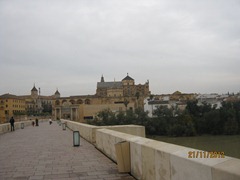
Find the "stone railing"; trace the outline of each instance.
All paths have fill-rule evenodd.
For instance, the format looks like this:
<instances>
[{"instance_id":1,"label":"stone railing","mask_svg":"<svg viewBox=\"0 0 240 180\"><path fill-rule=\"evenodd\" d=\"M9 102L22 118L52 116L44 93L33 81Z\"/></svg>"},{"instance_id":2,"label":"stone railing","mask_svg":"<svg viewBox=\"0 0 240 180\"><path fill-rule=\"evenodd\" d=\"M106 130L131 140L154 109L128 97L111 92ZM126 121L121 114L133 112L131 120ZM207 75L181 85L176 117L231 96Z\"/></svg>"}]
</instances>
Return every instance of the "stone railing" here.
<instances>
[{"instance_id":1,"label":"stone railing","mask_svg":"<svg viewBox=\"0 0 240 180\"><path fill-rule=\"evenodd\" d=\"M66 123L69 128L73 130L79 130L82 137L93 143L95 146L111 159L116 162L115 144L124 141L128 141L130 145L131 173L135 178L143 180L220 180L240 180L240 159L232 158L227 156L215 158L206 158L202 157L194 158L190 154L194 152L197 153L204 152L199 150L153 140L145 138L145 131L144 127L132 125L128 126L108 126L100 127L64 120L60 120Z\"/></svg>"},{"instance_id":2,"label":"stone railing","mask_svg":"<svg viewBox=\"0 0 240 180\"><path fill-rule=\"evenodd\" d=\"M21 125L23 122L24 126L25 127L33 124L32 123L33 120L27 120L29 121L25 121L15 122L14 124L14 128L15 130L20 129L21 129ZM11 131L11 128L10 123L3 123L5 124L0 124L0 134L1 134ZM42 122L47 121L49 120L39 119L39 123Z\"/></svg>"},{"instance_id":3,"label":"stone railing","mask_svg":"<svg viewBox=\"0 0 240 180\"><path fill-rule=\"evenodd\" d=\"M130 142L131 173L134 177L138 179L149 180L191 180L240 180L240 159L233 158L225 156L224 158L200 158L200 154L197 159L192 157L190 152L204 152L199 150L171 144L153 140L145 138L127 134L106 129L99 129L96 133L96 145L98 149L99 149L109 157L115 161L116 161L115 144L122 141L126 141Z\"/></svg>"},{"instance_id":4,"label":"stone railing","mask_svg":"<svg viewBox=\"0 0 240 180\"><path fill-rule=\"evenodd\" d=\"M127 125L109 126L95 126L83 123L80 123L72 121L61 119L61 123L66 123L68 128L74 131L79 131L81 136L88 141L93 144L97 143L96 142L96 131L99 129L110 129L112 130L130 134L138 136L145 137L145 129L143 126L133 125Z\"/></svg>"}]
</instances>

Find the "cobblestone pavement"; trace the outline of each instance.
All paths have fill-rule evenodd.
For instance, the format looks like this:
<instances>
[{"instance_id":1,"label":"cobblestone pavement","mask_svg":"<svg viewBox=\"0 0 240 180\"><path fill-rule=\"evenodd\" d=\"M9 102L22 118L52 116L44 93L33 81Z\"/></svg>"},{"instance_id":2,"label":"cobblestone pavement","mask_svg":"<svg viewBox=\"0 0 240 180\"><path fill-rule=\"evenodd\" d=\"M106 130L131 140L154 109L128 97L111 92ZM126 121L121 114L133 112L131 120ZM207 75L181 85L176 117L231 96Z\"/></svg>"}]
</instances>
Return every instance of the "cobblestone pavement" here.
<instances>
[{"instance_id":1,"label":"cobblestone pavement","mask_svg":"<svg viewBox=\"0 0 240 180\"><path fill-rule=\"evenodd\" d=\"M50 180L48 179L62 180L66 179L75 180L83 179L98 180L133 180L134 178L128 174L117 173L117 165L100 152L92 145L83 139L81 137L81 146L77 147L73 147L73 136L72 131L69 130L63 131L59 125L55 122L51 125L45 122L46 123L41 123L36 127L31 126L11 132L0 135L0 180L7 180L11 179L22 180L39 180L43 179Z\"/></svg>"}]
</instances>

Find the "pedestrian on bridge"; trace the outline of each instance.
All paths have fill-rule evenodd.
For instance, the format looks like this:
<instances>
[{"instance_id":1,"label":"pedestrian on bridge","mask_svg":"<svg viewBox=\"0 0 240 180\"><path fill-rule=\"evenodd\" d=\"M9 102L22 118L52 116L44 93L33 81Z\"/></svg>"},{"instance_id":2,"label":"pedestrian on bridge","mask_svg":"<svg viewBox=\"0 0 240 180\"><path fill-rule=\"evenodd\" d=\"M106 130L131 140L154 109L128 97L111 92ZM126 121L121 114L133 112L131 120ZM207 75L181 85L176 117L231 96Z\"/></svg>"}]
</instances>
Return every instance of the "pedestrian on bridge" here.
<instances>
[{"instance_id":1,"label":"pedestrian on bridge","mask_svg":"<svg viewBox=\"0 0 240 180\"><path fill-rule=\"evenodd\" d=\"M39 122L37 118L36 117L36 121L35 119L36 126L39 126Z\"/></svg>"},{"instance_id":2,"label":"pedestrian on bridge","mask_svg":"<svg viewBox=\"0 0 240 180\"><path fill-rule=\"evenodd\" d=\"M11 127L11 131L14 131L14 123L15 121L13 117L11 117L10 122Z\"/></svg>"}]
</instances>

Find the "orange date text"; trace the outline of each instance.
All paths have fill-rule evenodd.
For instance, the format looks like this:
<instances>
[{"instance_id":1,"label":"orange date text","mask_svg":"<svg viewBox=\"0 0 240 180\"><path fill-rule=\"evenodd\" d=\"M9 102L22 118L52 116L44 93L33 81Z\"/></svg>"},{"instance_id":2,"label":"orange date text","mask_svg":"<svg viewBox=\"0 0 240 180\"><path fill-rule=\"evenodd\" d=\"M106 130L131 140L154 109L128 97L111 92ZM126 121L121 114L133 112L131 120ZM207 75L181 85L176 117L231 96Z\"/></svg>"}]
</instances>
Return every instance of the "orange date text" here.
<instances>
[{"instance_id":1,"label":"orange date text","mask_svg":"<svg viewBox=\"0 0 240 180\"><path fill-rule=\"evenodd\" d=\"M188 158L225 158L225 156L224 152L210 151L212 152L204 151L188 151Z\"/></svg>"}]
</instances>

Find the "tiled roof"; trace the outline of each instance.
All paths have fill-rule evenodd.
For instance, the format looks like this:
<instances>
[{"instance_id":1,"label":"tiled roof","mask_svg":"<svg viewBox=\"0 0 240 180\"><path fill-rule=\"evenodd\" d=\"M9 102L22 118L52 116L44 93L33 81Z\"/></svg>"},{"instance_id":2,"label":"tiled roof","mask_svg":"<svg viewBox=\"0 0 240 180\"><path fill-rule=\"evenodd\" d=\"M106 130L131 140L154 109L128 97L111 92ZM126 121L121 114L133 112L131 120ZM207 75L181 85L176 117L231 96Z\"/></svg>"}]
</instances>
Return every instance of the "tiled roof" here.
<instances>
[{"instance_id":1,"label":"tiled roof","mask_svg":"<svg viewBox=\"0 0 240 180\"><path fill-rule=\"evenodd\" d=\"M132 78L128 75L121 81L126 80L135 80Z\"/></svg>"},{"instance_id":2,"label":"tiled roof","mask_svg":"<svg viewBox=\"0 0 240 180\"><path fill-rule=\"evenodd\" d=\"M35 86L34 86L31 91L38 91Z\"/></svg>"},{"instance_id":3,"label":"tiled roof","mask_svg":"<svg viewBox=\"0 0 240 180\"><path fill-rule=\"evenodd\" d=\"M97 84L97 88L122 88L122 82L116 81L112 82L98 82Z\"/></svg>"},{"instance_id":4,"label":"tiled roof","mask_svg":"<svg viewBox=\"0 0 240 180\"><path fill-rule=\"evenodd\" d=\"M60 95L59 91L57 90L56 89L55 96L56 94Z\"/></svg>"},{"instance_id":5,"label":"tiled roof","mask_svg":"<svg viewBox=\"0 0 240 180\"><path fill-rule=\"evenodd\" d=\"M9 98L19 98L15 95L11 94L7 93L8 94L4 94L0 96L0 98L6 99Z\"/></svg>"}]
</instances>

